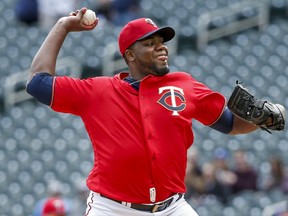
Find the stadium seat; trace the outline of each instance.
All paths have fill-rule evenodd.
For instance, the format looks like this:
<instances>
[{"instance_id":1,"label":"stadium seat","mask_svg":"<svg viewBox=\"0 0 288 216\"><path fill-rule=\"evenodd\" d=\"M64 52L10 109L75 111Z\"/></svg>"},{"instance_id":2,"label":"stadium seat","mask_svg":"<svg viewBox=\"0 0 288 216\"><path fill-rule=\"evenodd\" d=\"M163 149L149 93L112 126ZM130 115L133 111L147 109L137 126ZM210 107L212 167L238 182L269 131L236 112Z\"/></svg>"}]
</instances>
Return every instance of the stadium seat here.
<instances>
[{"instance_id":1,"label":"stadium seat","mask_svg":"<svg viewBox=\"0 0 288 216\"><path fill-rule=\"evenodd\" d=\"M239 212L234 208L230 206L227 206L223 208L223 210L222 215L224 216L228 216L232 215L235 216L239 216L242 214Z\"/></svg>"},{"instance_id":2,"label":"stadium seat","mask_svg":"<svg viewBox=\"0 0 288 216\"><path fill-rule=\"evenodd\" d=\"M287 97L288 69L286 62L288 51L288 26L286 17L271 17L267 28L260 30L254 28L213 41L200 52L194 49L194 42L198 17L205 12L240 2L242 0L214 0L210 1L196 0L169 1L145 0L140 2L144 14L153 19L160 25L170 25L177 30L177 36L184 39L179 40L179 49L176 54L171 56L169 62L172 71L180 70L189 72L198 80L229 97L235 85L236 80L242 81L245 86L254 94L283 104L288 107ZM93 163L93 154L91 144L81 119L76 117L52 112L49 108L33 100L28 100L17 104L0 114L0 201L0 208L1 216L16 215L14 216L30 215L35 203L46 194L47 182L57 178L64 182L64 190L67 195L73 196L75 179L88 175ZM199 149L201 156L198 162L203 163L212 160L216 148L223 147L230 153L239 149L247 149L249 153L249 158L262 174L267 173L268 167L267 159L273 153L278 153L287 166L288 162L287 152L288 148L287 141L288 133L276 132L271 135L264 131L258 131L249 135L243 135L234 137L223 135L195 121L193 125L195 134L195 146ZM4 78L16 72L28 69L33 58L48 32L36 26L27 27L17 22L13 10L14 0L2 0L0 4L0 10L3 19L0 19L0 97L3 97ZM69 34L58 57L63 57L73 55L84 65L94 68L101 68L103 64L103 55L107 44L117 41L120 28L112 26L103 21L94 31L81 33ZM270 193L259 192L255 193L243 193L233 197L231 203L225 206L210 198L204 204L196 203L192 205L201 216L209 215L218 216L240 216L247 215L260 216L264 207L277 201L287 199L287 195L278 190ZM272 7L286 10L287 2L283 0L270 0ZM241 16L250 16L255 12L250 10L244 10ZM217 26L222 24L226 20L217 19L212 23ZM95 5L95 1L89 0L86 5Z\"/></svg>"}]
</instances>

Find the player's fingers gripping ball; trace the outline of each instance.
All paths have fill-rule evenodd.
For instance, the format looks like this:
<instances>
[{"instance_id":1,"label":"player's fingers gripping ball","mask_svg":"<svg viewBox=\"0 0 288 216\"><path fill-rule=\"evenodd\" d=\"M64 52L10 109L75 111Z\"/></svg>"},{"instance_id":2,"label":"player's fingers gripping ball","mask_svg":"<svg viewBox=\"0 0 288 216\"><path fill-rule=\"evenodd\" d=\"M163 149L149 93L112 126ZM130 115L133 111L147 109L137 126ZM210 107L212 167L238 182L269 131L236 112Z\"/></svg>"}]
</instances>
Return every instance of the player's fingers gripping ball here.
<instances>
[{"instance_id":1,"label":"player's fingers gripping ball","mask_svg":"<svg viewBox=\"0 0 288 216\"><path fill-rule=\"evenodd\" d=\"M92 25L96 20L97 19L96 14L95 12L89 9L87 9L85 13L83 15L82 19L82 23L85 25Z\"/></svg>"}]
</instances>

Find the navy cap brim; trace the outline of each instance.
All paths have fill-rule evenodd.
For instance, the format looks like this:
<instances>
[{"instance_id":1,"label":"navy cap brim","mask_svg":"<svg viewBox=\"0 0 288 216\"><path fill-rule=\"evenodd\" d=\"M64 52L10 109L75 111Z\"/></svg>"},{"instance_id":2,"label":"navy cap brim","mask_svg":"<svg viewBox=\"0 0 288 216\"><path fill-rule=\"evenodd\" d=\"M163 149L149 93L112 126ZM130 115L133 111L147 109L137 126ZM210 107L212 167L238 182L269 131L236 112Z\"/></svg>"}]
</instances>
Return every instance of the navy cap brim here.
<instances>
[{"instance_id":1,"label":"navy cap brim","mask_svg":"<svg viewBox=\"0 0 288 216\"><path fill-rule=\"evenodd\" d=\"M162 27L156 30L150 32L146 34L137 40L138 41L145 39L150 36L154 34L158 34L159 36L163 37L163 42L166 42L174 38L175 34L175 30L173 28L169 27L165 26L167 27Z\"/></svg>"}]
</instances>

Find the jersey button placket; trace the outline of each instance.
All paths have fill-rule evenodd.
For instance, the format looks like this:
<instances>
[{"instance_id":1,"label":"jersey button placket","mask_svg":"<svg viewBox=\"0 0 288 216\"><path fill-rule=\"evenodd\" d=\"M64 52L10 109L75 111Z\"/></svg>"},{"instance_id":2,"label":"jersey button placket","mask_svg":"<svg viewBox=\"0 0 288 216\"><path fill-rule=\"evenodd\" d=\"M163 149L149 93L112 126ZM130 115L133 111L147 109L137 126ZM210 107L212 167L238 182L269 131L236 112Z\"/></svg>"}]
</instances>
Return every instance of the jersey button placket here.
<instances>
[{"instance_id":1,"label":"jersey button placket","mask_svg":"<svg viewBox=\"0 0 288 216\"><path fill-rule=\"evenodd\" d=\"M150 140L151 140L152 136L151 132L149 132L147 136L147 139Z\"/></svg>"},{"instance_id":2,"label":"jersey button placket","mask_svg":"<svg viewBox=\"0 0 288 216\"><path fill-rule=\"evenodd\" d=\"M153 162L156 160L156 155L157 154L153 153L152 158L151 158Z\"/></svg>"},{"instance_id":3,"label":"jersey button placket","mask_svg":"<svg viewBox=\"0 0 288 216\"><path fill-rule=\"evenodd\" d=\"M151 186L149 190L150 200L150 202L155 202L156 198L156 189L154 186L154 178L155 178L153 170L155 169L153 165L156 159L156 156L152 149L151 150L152 144L151 146L152 136L151 131L147 128L149 117L149 110L147 106L147 104L145 104L145 100L146 98L142 95L140 95L139 98L140 105L142 105L142 113L143 123L144 128L146 128L145 132L147 140L147 145L150 153L149 157L150 159L149 161L151 169Z\"/></svg>"}]
</instances>

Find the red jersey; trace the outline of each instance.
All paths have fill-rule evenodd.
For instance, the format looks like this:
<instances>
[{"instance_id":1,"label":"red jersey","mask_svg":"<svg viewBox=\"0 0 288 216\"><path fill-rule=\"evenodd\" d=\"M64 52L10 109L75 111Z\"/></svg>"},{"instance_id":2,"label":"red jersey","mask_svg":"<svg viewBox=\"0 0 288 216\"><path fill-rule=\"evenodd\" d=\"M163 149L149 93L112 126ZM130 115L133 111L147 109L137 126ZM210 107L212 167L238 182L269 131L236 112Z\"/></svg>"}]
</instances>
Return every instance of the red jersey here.
<instances>
[{"instance_id":1,"label":"red jersey","mask_svg":"<svg viewBox=\"0 0 288 216\"><path fill-rule=\"evenodd\" d=\"M213 91L184 72L174 72L163 76L147 76L141 81L139 91L131 87L129 83L122 80L129 73L121 73L112 77L96 77L83 80L66 77L56 77L54 84L53 100L51 106L56 111L74 114L82 118L92 143L94 151L94 165L87 180L87 184L90 189L113 199L134 203L148 203L161 201L178 192L184 193L186 189L184 182L187 150L193 143L192 119L196 119L205 125L211 125L222 115L226 102L225 96Z\"/></svg>"}]
</instances>

